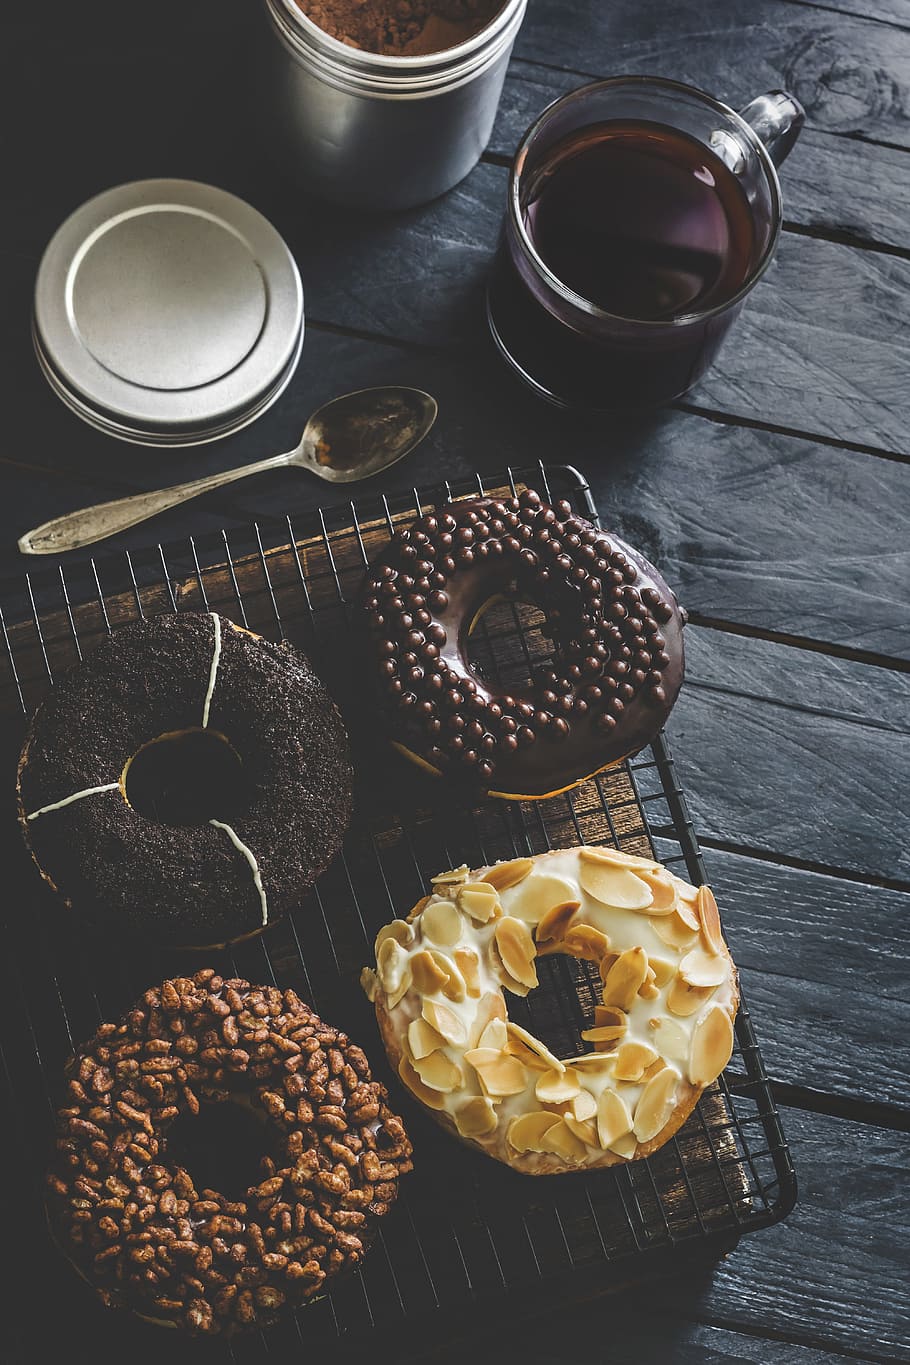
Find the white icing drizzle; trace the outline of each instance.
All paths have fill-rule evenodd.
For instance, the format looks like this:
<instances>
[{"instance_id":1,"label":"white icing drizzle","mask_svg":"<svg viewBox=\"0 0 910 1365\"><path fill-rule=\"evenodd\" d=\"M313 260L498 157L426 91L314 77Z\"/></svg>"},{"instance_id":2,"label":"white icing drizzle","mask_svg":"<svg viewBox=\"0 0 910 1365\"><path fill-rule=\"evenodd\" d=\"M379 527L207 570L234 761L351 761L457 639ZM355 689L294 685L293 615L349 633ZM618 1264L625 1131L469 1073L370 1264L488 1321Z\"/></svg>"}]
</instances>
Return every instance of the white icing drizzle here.
<instances>
[{"instance_id":1,"label":"white icing drizzle","mask_svg":"<svg viewBox=\"0 0 910 1365\"><path fill-rule=\"evenodd\" d=\"M234 846L246 859L252 871L254 884L259 895L262 909L262 927L268 926L268 906L266 893L262 881L259 866L255 856L248 846L242 841L231 826L216 819L210 819L209 824L225 832Z\"/></svg>"},{"instance_id":2,"label":"white icing drizzle","mask_svg":"<svg viewBox=\"0 0 910 1365\"><path fill-rule=\"evenodd\" d=\"M120 781L92 787L75 793L57 802L49 804L27 815L26 819L30 822L48 813L53 812L68 806L89 796L120 789Z\"/></svg>"},{"instance_id":3,"label":"white icing drizzle","mask_svg":"<svg viewBox=\"0 0 910 1365\"><path fill-rule=\"evenodd\" d=\"M214 636L213 652L207 691L205 697L202 720L202 728L207 728L209 721L210 708L216 682L221 653L221 627L219 615L210 612L213 622Z\"/></svg>"}]
</instances>

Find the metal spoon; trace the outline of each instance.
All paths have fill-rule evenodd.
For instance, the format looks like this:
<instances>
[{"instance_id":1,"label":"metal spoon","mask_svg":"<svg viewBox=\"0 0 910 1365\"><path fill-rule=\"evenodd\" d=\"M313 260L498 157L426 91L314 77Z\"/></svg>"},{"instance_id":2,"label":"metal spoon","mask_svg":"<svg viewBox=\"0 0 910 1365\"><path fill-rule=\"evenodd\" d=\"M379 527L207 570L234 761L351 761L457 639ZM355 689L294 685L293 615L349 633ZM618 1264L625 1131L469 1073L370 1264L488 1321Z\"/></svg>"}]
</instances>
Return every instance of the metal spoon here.
<instances>
[{"instance_id":1,"label":"metal spoon","mask_svg":"<svg viewBox=\"0 0 910 1365\"><path fill-rule=\"evenodd\" d=\"M21 552L28 555L55 554L86 546L113 535L196 496L254 474L287 467L301 467L332 483L344 483L374 475L403 458L429 433L439 408L434 398L419 389L389 386L360 390L337 398L320 407L309 419L296 449L228 471L220 472L161 490L133 495L62 515L25 534L17 543Z\"/></svg>"}]
</instances>

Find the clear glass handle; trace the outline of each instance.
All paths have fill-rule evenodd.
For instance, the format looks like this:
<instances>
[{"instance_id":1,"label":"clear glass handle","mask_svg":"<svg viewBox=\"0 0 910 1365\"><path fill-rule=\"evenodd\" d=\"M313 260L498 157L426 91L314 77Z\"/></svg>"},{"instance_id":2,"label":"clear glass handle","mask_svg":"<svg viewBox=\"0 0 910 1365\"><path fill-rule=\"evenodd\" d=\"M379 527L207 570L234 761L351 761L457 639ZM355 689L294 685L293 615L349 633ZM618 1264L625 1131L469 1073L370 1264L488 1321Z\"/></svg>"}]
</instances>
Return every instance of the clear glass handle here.
<instances>
[{"instance_id":1,"label":"clear glass handle","mask_svg":"<svg viewBox=\"0 0 910 1365\"><path fill-rule=\"evenodd\" d=\"M740 111L740 116L747 122L764 145L775 166L780 166L793 147L805 123L805 109L795 97L783 90L774 90L755 98Z\"/></svg>"}]
</instances>

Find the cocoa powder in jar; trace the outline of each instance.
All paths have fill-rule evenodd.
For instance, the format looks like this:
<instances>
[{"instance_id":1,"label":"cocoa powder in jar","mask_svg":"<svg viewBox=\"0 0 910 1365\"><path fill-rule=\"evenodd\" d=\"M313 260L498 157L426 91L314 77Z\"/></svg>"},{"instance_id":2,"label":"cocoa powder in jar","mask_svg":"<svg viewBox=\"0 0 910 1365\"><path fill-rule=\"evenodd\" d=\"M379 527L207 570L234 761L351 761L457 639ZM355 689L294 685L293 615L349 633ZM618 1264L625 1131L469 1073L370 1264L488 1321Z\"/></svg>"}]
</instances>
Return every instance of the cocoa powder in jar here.
<instances>
[{"instance_id":1,"label":"cocoa powder in jar","mask_svg":"<svg viewBox=\"0 0 910 1365\"><path fill-rule=\"evenodd\" d=\"M329 35L353 47L383 55L402 56L427 55L453 47L467 40L489 24L503 6L503 0L295 0L302 11Z\"/></svg>"}]
</instances>

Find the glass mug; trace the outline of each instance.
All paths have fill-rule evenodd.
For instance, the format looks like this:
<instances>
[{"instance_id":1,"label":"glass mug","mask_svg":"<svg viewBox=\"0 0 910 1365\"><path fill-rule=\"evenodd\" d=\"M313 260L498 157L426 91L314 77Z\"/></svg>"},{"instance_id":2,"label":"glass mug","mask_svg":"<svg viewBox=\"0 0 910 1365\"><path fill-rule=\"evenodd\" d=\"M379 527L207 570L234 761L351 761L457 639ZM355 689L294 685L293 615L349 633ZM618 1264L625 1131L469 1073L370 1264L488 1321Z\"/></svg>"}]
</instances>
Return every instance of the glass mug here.
<instances>
[{"instance_id":1,"label":"glass mug","mask_svg":"<svg viewBox=\"0 0 910 1365\"><path fill-rule=\"evenodd\" d=\"M800 102L781 90L757 97L739 114L698 89L661 78L630 75L588 85L552 103L525 134L512 164L507 212L487 291L488 324L499 351L537 394L561 406L606 410L664 403L687 392L711 364L747 296L769 265L781 230L782 204L777 169L797 139L805 118Z\"/></svg>"}]
</instances>

